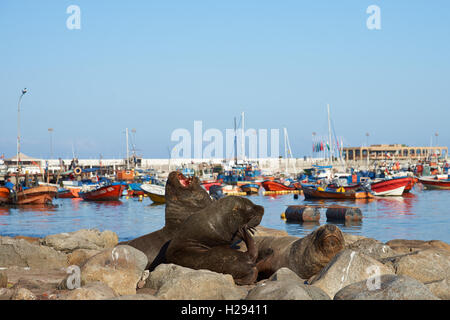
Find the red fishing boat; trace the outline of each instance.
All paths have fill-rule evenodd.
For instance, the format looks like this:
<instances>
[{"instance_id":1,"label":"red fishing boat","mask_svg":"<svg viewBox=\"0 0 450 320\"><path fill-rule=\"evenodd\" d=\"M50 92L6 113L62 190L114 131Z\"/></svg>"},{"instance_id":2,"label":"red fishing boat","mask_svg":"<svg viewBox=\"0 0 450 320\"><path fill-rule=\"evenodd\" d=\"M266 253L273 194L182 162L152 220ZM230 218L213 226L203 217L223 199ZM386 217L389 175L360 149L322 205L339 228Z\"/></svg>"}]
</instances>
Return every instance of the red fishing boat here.
<instances>
[{"instance_id":1,"label":"red fishing boat","mask_svg":"<svg viewBox=\"0 0 450 320\"><path fill-rule=\"evenodd\" d=\"M58 191L57 196L57 198L79 198L79 193L81 190L81 188L74 188L68 187L67 189L63 189Z\"/></svg>"},{"instance_id":2,"label":"red fishing boat","mask_svg":"<svg viewBox=\"0 0 450 320\"><path fill-rule=\"evenodd\" d=\"M89 201L117 201L121 195L125 187L124 185L119 184L115 185L111 185L101 186L93 190L90 190L85 192L81 191L79 194L82 199Z\"/></svg>"},{"instance_id":3,"label":"red fishing boat","mask_svg":"<svg viewBox=\"0 0 450 320\"><path fill-rule=\"evenodd\" d=\"M297 188L292 186L287 186L283 184L280 182L269 180L265 180L267 181L263 181L262 184L263 188L267 191L292 191L297 190Z\"/></svg>"},{"instance_id":4,"label":"red fishing boat","mask_svg":"<svg viewBox=\"0 0 450 320\"><path fill-rule=\"evenodd\" d=\"M201 185L207 190L205 191L209 191L210 187L214 185L221 186L222 184L223 183L219 182L214 181L214 182L209 181L207 182L203 182Z\"/></svg>"},{"instance_id":5,"label":"red fishing boat","mask_svg":"<svg viewBox=\"0 0 450 320\"><path fill-rule=\"evenodd\" d=\"M371 189L374 195L379 196L401 196L403 193L407 185L411 183L410 177L403 178L393 178L370 183Z\"/></svg>"},{"instance_id":6,"label":"red fishing boat","mask_svg":"<svg viewBox=\"0 0 450 320\"><path fill-rule=\"evenodd\" d=\"M439 179L439 178L440 177L437 176L433 177L422 177L418 179L420 183L422 183L426 189L443 189L450 190L450 180L448 177L443 179Z\"/></svg>"},{"instance_id":7,"label":"red fishing boat","mask_svg":"<svg viewBox=\"0 0 450 320\"><path fill-rule=\"evenodd\" d=\"M410 181L406 186L404 190L404 193L409 193L417 182L418 182L418 179L414 177L407 177L411 180Z\"/></svg>"},{"instance_id":8,"label":"red fishing boat","mask_svg":"<svg viewBox=\"0 0 450 320\"><path fill-rule=\"evenodd\" d=\"M0 204L9 202L9 198L10 192L9 188L5 187L0 187Z\"/></svg>"}]
</instances>

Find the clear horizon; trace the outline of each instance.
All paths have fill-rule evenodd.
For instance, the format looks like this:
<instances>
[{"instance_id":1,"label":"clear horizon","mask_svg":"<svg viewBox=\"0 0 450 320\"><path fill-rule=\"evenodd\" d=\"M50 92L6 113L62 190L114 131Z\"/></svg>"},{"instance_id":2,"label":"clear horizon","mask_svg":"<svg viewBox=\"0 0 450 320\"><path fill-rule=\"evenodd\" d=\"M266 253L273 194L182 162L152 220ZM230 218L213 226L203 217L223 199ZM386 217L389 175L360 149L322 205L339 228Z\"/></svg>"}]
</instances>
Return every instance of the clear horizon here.
<instances>
[{"instance_id":1,"label":"clear horizon","mask_svg":"<svg viewBox=\"0 0 450 320\"><path fill-rule=\"evenodd\" d=\"M16 155L17 104L22 88L29 89L21 103L21 152L35 158L48 158L51 152L49 127L51 132L53 158L72 158L72 148L79 158L122 158L126 155L125 128L130 129L130 144L136 144L137 153L145 158L169 158L168 150L178 143L170 140L173 130L183 128L193 132L195 120L203 121L204 129L214 128L223 132L233 128L233 121L245 111L245 129L280 129L280 155L284 156L282 129L287 128L292 152L295 158L312 155L312 132L324 136L328 135L327 104L330 104L335 135L343 138L345 147L367 144L405 144L411 146L449 145L450 58L450 3L446 1L397 1L363 0L303 2L288 0L282 2L249 0L244 2L235 0L211 2L198 0L188 1L140 1L113 3L109 1L15 1L5 0L0 3L0 38L3 42L0 79L0 106L3 118L0 151L7 159ZM379 6L381 14L381 30L369 30L367 8L372 5ZM71 4L80 7L80 29L68 29L67 24L71 14L66 11Z\"/></svg>"}]
</instances>

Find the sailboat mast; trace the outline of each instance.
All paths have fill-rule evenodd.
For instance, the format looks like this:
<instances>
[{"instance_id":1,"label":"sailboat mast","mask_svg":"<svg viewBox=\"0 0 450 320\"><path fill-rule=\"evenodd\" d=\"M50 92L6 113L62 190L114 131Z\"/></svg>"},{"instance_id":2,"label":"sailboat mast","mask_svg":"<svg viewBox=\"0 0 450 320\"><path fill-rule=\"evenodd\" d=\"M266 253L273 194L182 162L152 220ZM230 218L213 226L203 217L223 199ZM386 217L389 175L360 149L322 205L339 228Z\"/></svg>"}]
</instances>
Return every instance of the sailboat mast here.
<instances>
[{"instance_id":1,"label":"sailboat mast","mask_svg":"<svg viewBox=\"0 0 450 320\"><path fill-rule=\"evenodd\" d=\"M127 157L126 161L127 167L127 171L129 168L129 153L128 138L128 128L126 128L126 147Z\"/></svg>"},{"instance_id":2,"label":"sailboat mast","mask_svg":"<svg viewBox=\"0 0 450 320\"><path fill-rule=\"evenodd\" d=\"M234 129L235 133L234 142L234 147L235 161L235 165L237 165L237 134L236 129L237 131L236 126L236 117L234 117Z\"/></svg>"},{"instance_id":3,"label":"sailboat mast","mask_svg":"<svg viewBox=\"0 0 450 320\"><path fill-rule=\"evenodd\" d=\"M328 118L328 127L329 135L330 151L330 163L332 163L333 159L333 145L331 137L331 127L330 112L330 108L329 104L327 104Z\"/></svg>"},{"instance_id":4,"label":"sailboat mast","mask_svg":"<svg viewBox=\"0 0 450 320\"><path fill-rule=\"evenodd\" d=\"M245 121L244 117L244 113L243 111L241 115L242 127L242 134L241 138L242 138L241 142L242 154L242 160L245 161L245 126L244 121Z\"/></svg>"}]
</instances>

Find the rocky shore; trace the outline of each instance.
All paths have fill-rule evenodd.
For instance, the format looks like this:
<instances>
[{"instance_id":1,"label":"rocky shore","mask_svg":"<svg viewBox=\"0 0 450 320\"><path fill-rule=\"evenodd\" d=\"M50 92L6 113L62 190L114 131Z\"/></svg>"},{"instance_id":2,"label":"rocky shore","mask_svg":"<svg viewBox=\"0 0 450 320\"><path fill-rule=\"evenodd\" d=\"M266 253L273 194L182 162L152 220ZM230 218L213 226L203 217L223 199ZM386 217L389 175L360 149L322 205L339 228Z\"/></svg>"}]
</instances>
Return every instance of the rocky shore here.
<instances>
[{"instance_id":1,"label":"rocky shore","mask_svg":"<svg viewBox=\"0 0 450 320\"><path fill-rule=\"evenodd\" d=\"M129 245L118 245L118 237L114 232L83 229L75 232L50 235L44 238L16 237L0 237L0 300L210 300L419 300L450 300L450 245L441 241L395 240L383 243L374 239L344 233L345 247L320 272L308 279L303 279L288 268L281 268L268 279L263 279L252 285L241 286L236 285L231 275L217 273L207 270L195 270L172 264L162 264L151 272L145 269L148 262L145 254ZM285 236L286 232L257 226L256 235Z\"/></svg>"}]
</instances>

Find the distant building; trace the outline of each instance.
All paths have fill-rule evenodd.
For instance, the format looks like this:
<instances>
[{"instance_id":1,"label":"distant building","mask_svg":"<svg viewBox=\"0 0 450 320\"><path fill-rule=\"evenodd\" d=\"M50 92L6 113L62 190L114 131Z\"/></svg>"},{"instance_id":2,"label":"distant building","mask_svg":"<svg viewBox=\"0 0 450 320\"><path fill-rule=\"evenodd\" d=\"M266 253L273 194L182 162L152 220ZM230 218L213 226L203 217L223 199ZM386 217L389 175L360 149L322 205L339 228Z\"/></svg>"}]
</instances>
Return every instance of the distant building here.
<instances>
[{"instance_id":1,"label":"distant building","mask_svg":"<svg viewBox=\"0 0 450 320\"><path fill-rule=\"evenodd\" d=\"M347 160L367 160L368 155L370 160L384 160L390 159L407 160L407 159L422 160L431 157L447 158L448 154L448 147L412 147L400 144L383 144L379 145L376 145L356 147L343 147L343 158Z\"/></svg>"}]
</instances>

